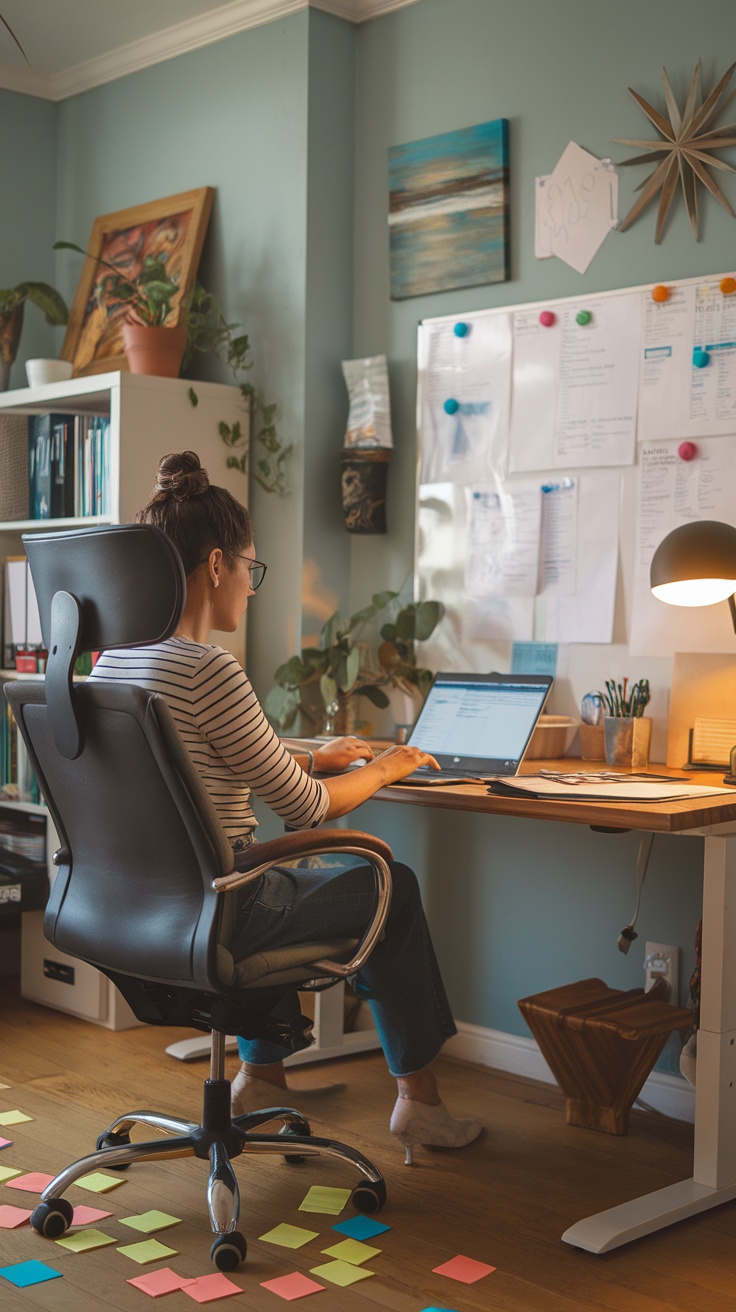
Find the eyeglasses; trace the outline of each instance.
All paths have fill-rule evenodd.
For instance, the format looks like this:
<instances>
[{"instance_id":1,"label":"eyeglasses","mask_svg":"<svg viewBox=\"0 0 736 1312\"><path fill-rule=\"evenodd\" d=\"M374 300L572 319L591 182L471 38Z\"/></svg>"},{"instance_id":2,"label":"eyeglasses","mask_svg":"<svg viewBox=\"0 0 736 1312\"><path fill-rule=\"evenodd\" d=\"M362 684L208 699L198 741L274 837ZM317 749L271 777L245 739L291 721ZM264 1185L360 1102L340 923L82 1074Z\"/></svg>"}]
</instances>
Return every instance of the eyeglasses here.
<instances>
[{"instance_id":1,"label":"eyeglasses","mask_svg":"<svg viewBox=\"0 0 736 1312\"><path fill-rule=\"evenodd\" d=\"M249 566L249 580L251 589L255 592L261 585L265 577L267 570L267 565L264 563L244 555L239 555L238 558L246 560Z\"/></svg>"}]
</instances>

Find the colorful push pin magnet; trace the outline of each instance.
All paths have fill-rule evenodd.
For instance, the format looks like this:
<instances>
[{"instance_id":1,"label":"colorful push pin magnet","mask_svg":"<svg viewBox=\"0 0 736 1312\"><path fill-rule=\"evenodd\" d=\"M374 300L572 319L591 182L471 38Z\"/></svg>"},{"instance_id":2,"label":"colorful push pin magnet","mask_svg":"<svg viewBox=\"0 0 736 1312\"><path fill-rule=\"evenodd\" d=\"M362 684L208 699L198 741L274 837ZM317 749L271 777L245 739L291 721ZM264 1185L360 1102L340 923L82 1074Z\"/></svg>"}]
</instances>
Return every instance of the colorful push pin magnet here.
<instances>
[{"instance_id":1,"label":"colorful push pin magnet","mask_svg":"<svg viewBox=\"0 0 736 1312\"><path fill-rule=\"evenodd\" d=\"M581 326L586 326L591 322L592 316L591 312L587 310L580 310L576 316L576 323Z\"/></svg>"},{"instance_id":2,"label":"colorful push pin magnet","mask_svg":"<svg viewBox=\"0 0 736 1312\"><path fill-rule=\"evenodd\" d=\"M443 407L446 414L451 415L456 414L459 409L459 403L455 398L448 398L445 402Z\"/></svg>"},{"instance_id":3,"label":"colorful push pin magnet","mask_svg":"<svg viewBox=\"0 0 736 1312\"><path fill-rule=\"evenodd\" d=\"M678 454L683 461L691 461L697 454L698 450L696 444L690 441L684 441L678 445Z\"/></svg>"},{"instance_id":4,"label":"colorful push pin magnet","mask_svg":"<svg viewBox=\"0 0 736 1312\"><path fill-rule=\"evenodd\" d=\"M664 303L670 298L670 292L669 288L661 284L657 284L652 290L651 295L653 300L658 303Z\"/></svg>"},{"instance_id":5,"label":"colorful push pin magnet","mask_svg":"<svg viewBox=\"0 0 736 1312\"><path fill-rule=\"evenodd\" d=\"M539 323L544 327L552 327L556 322L556 316L554 312L547 310L543 310L539 316Z\"/></svg>"},{"instance_id":6,"label":"colorful push pin magnet","mask_svg":"<svg viewBox=\"0 0 736 1312\"><path fill-rule=\"evenodd\" d=\"M707 366L710 360L710 353L700 347L693 350L693 365L697 368L701 369Z\"/></svg>"},{"instance_id":7,"label":"colorful push pin magnet","mask_svg":"<svg viewBox=\"0 0 736 1312\"><path fill-rule=\"evenodd\" d=\"M455 324L453 330L455 336L462 339L468 335L470 331L470 325L465 322L460 321Z\"/></svg>"},{"instance_id":8,"label":"colorful push pin magnet","mask_svg":"<svg viewBox=\"0 0 736 1312\"><path fill-rule=\"evenodd\" d=\"M723 295L733 295L736 291L736 279L730 276L726 276L720 282L720 289Z\"/></svg>"}]
</instances>

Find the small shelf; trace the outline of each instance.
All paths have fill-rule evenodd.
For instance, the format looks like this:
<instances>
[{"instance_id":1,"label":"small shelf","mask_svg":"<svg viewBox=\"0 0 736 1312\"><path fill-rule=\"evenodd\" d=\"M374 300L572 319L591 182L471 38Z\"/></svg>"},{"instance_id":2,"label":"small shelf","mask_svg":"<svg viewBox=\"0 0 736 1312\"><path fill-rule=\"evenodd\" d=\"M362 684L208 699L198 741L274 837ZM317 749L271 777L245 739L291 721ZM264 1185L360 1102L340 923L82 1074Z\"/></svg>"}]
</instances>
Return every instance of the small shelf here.
<instances>
[{"instance_id":1,"label":"small shelf","mask_svg":"<svg viewBox=\"0 0 736 1312\"><path fill-rule=\"evenodd\" d=\"M34 803L30 801L25 801L21 800L17 801L13 800L0 798L0 808L6 808L38 814L46 816L48 814L48 810L45 804Z\"/></svg>"},{"instance_id":2,"label":"small shelf","mask_svg":"<svg viewBox=\"0 0 736 1312\"><path fill-rule=\"evenodd\" d=\"M50 531L109 524L115 522L110 515L102 516L68 517L40 520L8 520L0 521L0 531L12 531L35 532Z\"/></svg>"}]
</instances>

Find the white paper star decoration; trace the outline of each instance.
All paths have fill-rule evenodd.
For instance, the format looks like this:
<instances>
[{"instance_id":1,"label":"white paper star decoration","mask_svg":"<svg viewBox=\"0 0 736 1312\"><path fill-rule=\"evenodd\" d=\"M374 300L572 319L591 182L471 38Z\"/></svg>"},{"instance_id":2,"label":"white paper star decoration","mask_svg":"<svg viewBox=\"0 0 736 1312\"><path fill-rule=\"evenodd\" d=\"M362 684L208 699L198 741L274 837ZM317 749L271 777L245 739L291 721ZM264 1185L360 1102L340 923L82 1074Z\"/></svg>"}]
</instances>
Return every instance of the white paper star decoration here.
<instances>
[{"instance_id":1,"label":"white paper star decoration","mask_svg":"<svg viewBox=\"0 0 736 1312\"><path fill-rule=\"evenodd\" d=\"M707 97L703 101L700 86L700 59L696 64L682 113L679 109L664 68L663 77L668 119L631 88L630 92L660 134L656 141L615 139L618 143L643 148L647 153L622 161L622 167L659 161L655 169L640 186L641 195L620 225L620 231L625 231L661 191L655 239L659 243L679 179L694 236L698 241L697 181L701 182L733 218L736 214L709 172L709 168L735 174L736 169L714 156L713 151L736 145L736 124L715 128L712 123L733 97L734 92L724 101L724 95L736 63L731 66Z\"/></svg>"}]
</instances>

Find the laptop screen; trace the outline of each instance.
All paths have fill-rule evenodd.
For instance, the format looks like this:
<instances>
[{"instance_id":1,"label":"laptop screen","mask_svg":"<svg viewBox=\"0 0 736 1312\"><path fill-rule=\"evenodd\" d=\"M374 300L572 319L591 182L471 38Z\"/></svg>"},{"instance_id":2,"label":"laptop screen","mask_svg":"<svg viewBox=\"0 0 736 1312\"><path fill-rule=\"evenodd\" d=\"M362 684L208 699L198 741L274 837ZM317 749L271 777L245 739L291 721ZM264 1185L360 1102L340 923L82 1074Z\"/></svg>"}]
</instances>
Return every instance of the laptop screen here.
<instances>
[{"instance_id":1,"label":"laptop screen","mask_svg":"<svg viewBox=\"0 0 736 1312\"><path fill-rule=\"evenodd\" d=\"M515 774L518 768L550 689L552 677L539 675L519 675L438 673L409 738L411 744L433 755L444 770L462 774Z\"/></svg>"}]
</instances>

